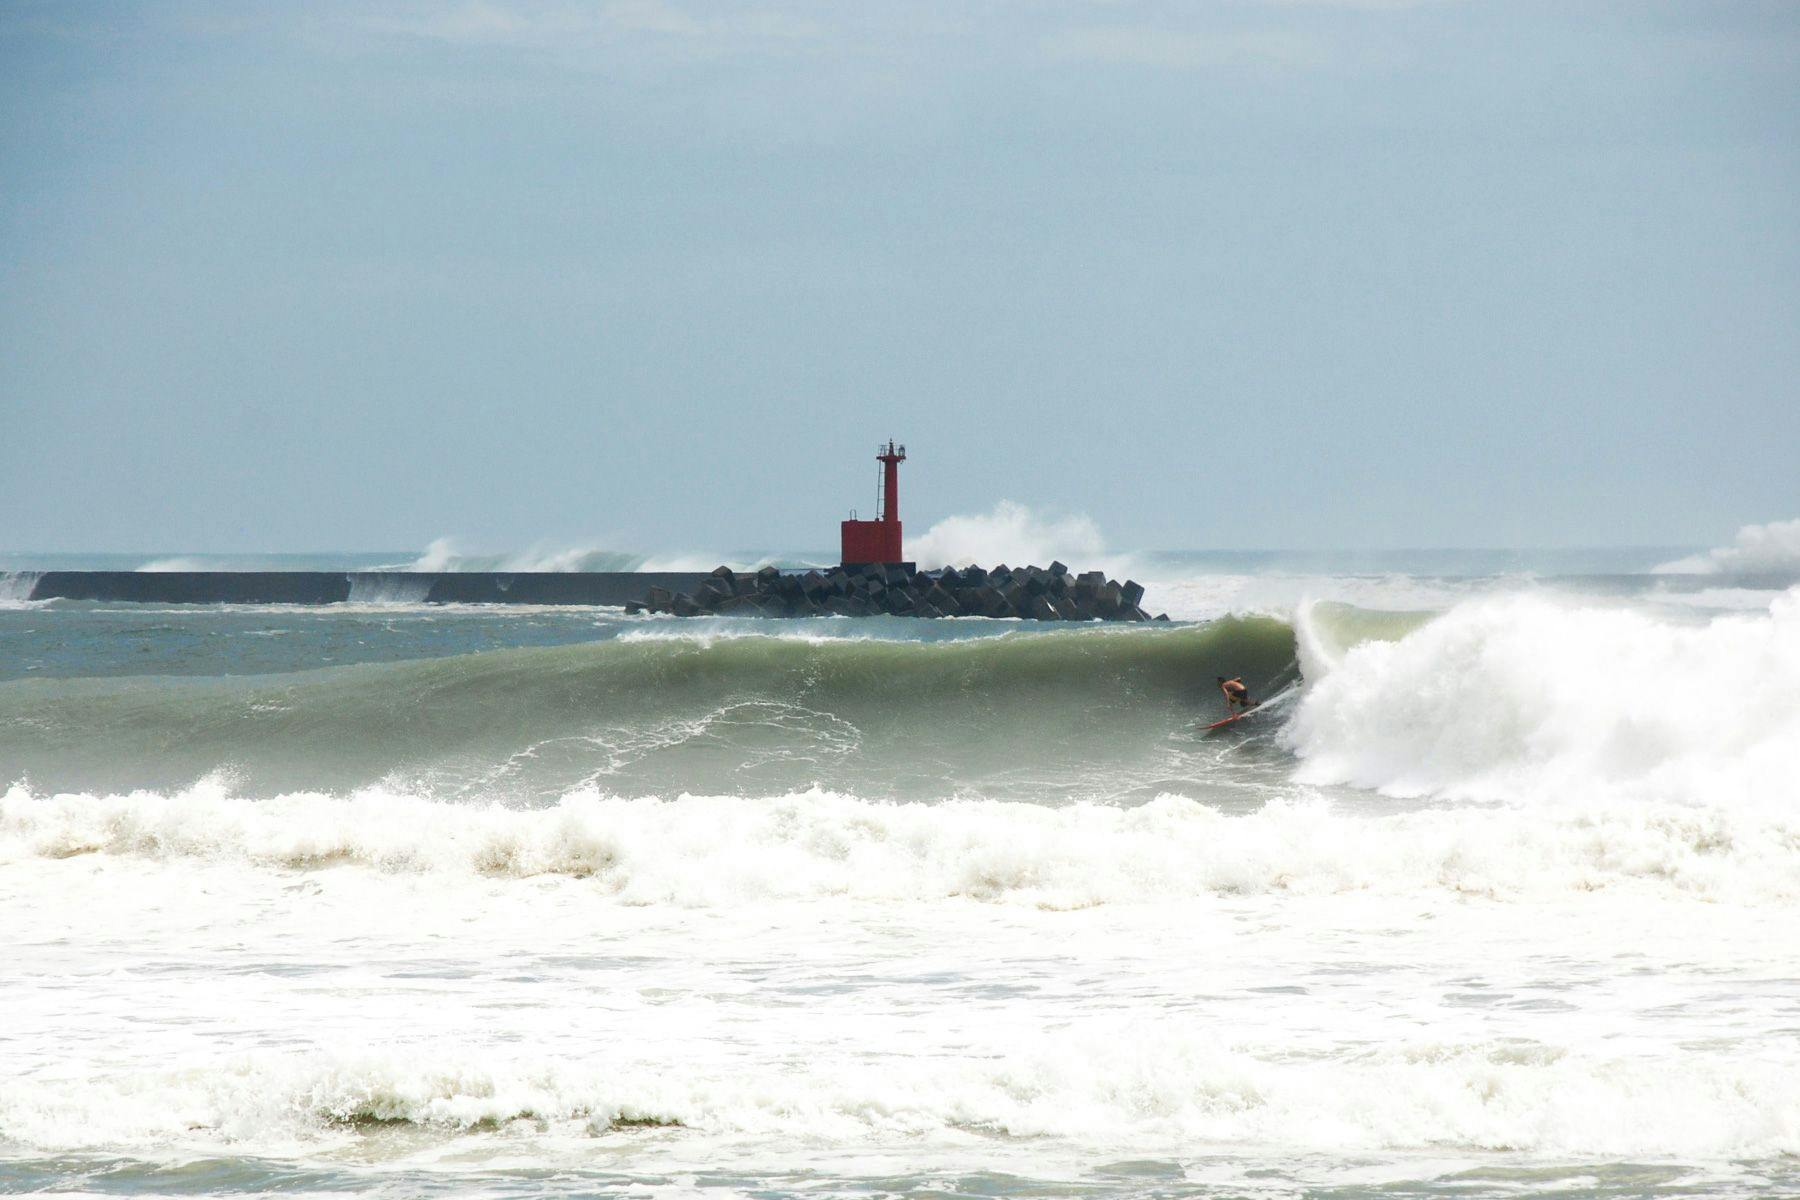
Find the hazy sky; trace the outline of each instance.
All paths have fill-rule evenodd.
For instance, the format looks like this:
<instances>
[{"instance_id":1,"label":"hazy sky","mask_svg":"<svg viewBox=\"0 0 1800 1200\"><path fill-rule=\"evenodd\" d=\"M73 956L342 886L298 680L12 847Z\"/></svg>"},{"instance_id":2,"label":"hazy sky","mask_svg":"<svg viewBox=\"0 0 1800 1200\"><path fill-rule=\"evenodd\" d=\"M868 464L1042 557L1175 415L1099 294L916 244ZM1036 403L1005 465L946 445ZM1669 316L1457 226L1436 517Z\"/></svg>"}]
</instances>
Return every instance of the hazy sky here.
<instances>
[{"instance_id":1,"label":"hazy sky","mask_svg":"<svg viewBox=\"0 0 1800 1200\"><path fill-rule=\"evenodd\" d=\"M417 547L442 534L494 550L552 539L640 547L832 546L845 509L871 507L875 442L891 433L911 446L903 487L909 528L1006 500L1093 518L1119 547L1347 547L1720 543L1740 524L1800 515L1800 3L1570 3L1047 0L489 3L460 4L0 3L0 549L279 550Z\"/></svg>"}]
</instances>

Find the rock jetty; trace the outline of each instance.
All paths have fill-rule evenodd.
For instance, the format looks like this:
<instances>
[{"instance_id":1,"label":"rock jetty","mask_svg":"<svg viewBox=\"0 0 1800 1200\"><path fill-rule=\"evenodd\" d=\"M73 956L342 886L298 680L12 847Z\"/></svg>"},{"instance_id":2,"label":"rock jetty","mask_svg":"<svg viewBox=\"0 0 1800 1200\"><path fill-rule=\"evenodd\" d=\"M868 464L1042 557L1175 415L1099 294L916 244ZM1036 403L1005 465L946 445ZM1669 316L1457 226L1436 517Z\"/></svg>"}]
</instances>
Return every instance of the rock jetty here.
<instances>
[{"instance_id":1,"label":"rock jetty","mask_svg":"<svg viewBox=\"0 0 1800 1200\"><path fill-rule=\"evenodd\" d=\"M1145 589L1140 584L1110 580L1100 570L1073 575L1065 565L1057 561L1049 567L971 567L922 572L907 564L838 566L827 570L783 571L771 566L740 574L725 566L717 567L691 594L653 585L640 603L626 604L627 613L662 613L685 617L707 615L797 617L890 615L929 618L964 616L1071 621L1168 621L1166 613L1152 618L1140 607Z\"/></svg>"}]
</instances>

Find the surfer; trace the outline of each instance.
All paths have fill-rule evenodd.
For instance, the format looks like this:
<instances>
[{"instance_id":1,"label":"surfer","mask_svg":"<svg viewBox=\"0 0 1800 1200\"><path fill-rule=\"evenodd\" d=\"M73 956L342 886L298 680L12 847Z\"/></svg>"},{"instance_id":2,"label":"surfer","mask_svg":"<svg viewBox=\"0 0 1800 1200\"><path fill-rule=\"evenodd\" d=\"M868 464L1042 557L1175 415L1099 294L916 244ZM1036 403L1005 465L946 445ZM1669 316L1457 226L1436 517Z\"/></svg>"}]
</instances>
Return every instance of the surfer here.
<instances>
[{"instance_id":1,"label":"surfer","mask_svg":"<svg viewBox=\"0 0 1800 1200\"><path fill-rule=\"evenodd\" d=\"M1247 689L1241 678L1233 678L1217 677L1217 681L1226 699L1228 712L1235 713L1242 711L1246 712L1258 704L1249 698Z\"/></svg>"}]
</instances>

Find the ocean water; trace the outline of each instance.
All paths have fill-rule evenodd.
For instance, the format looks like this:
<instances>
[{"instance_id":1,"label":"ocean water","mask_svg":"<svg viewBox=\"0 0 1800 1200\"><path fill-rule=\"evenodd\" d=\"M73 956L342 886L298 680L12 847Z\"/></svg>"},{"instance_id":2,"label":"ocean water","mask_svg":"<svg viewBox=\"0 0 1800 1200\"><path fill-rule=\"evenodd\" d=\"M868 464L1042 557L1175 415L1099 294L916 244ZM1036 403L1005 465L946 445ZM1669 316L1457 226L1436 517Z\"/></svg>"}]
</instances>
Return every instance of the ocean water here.
<instances>
[{"instance_id":1,"label":"ocean water","mask_svg":"<svg viewBox=\"0 0 1800 1200\"><path fill-rule=\"evenodd\" d=\"M1729 1196L1800 1191L1800 569L1659 573L1673 554L1151 555L1103 564L1143 579L1169 626L1077 628L979 620L678 621L597 609L427 608L394 593L323 609L30 603L29 572L53 567L406 566L407 556L315 556L283 563L6 557L0 577L0 1191L205 1194L940 1196ZM1219 674L1241 674L1269 707L1234 734L1209 736ZM621 566L574 554L554 565Z\"/></svg>"}]
</instances>

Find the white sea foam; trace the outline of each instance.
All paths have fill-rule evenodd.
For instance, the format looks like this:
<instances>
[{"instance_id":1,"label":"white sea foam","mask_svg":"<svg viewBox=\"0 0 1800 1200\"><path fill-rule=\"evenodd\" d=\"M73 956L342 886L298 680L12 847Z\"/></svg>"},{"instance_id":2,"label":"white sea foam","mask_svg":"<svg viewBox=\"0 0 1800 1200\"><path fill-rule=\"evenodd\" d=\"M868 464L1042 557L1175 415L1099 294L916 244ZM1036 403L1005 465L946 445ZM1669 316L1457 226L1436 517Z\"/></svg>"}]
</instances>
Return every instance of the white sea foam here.
<instances>
[{"instance_id":1,"label":"white sea foam","mask_svg":"<svg viewBox=\"0 0 1800 1200\"><path fill-rule=\"evenodd\" d=\"M1781 805L1791 811L1800 797L1800 589L1783 594L1764 613L1721 615L1704 624L1684 624L1625 608L1528 594L1466 603L1397 641L1365 640L1332 659L1303 625L1298 640L1310 686L1285 736L1303 762L1298 778L1309 783L1348 783L1397 795L1514 800L1563 805L1592 800Z\"/></svg>"},{"instance_id":2,"label":"white sea foam","mask_svg":"<svg viewBox=\"0 0 1800 1200\"><path fill-rule=\"evenodd\" d=\"M1692 591L1671 591L1653 590L1643 594L1641 600L1646 603L1664 606L1673 611L1687 610L1703 612L1767 612L1781 594L1781 590L1762 588L1708 587Z\"/></svg>"},{"instance_id":3,"label":"white sea foam","mask_svg":"<svg viewBox=\"0 0 1800 1200\"><path fill-rule=\"evenodd\" d=\"M790 1145L941 1142L946 1135L1004 1135L1129 1149L1251 1144L1311 1153L1452 1147L1614 1156L1760 1157L1800 1152L1800 1093L1791 1086L1800 1057L1601 1055L1541 1044L1412 1042L1319 1060L1235 1045L1229 1034L1172 1021L1082 1021L1073 1029L1010 1039L977 1058L839 1056L788 1066L649 1060L620 1045L601 1062L567 1062L445 1044L356 1053L260 1054L80 1080L11 1077L0 1083L0 1126L9 1138L43 1149L166 1145L283 1150L344 1135L352 1122L402 1121L452 1132L519 1121L529 1130L600 1136L627 1125L679 1125L686 1136L751 1135Z\"/></svg>"},{"instance_id":4,"label":"white sea foam","mask_svg":"<svg viewBox=\"0 0 1800 1200\"><path fill-rule=\"evenodd\" d=\"M1667 574L1707 574L1792 571L1800 569L1800 517L1792 520L1746 525L1739 529L1732 544L1657 566L1655 572Z\"/></svg>"},{"instance_id":5,"label":"white sea foam","mask_svg":"<svg viewBox=\"0 0 1800 1200\"><path fill-rule=\"evenodd\" d=\"M879 803L816 790L773 799L685 796L672 800L573 794L554 807L536 810L444 804L376 788L344 799L306 793L256 801L233 798L226 782L209 781L177 794L35 796L17 784L0 801L0 862L96 855L234 861L283 870L357 865L385 872L516 878L579 877L624 903L717 906L790 899L976 899L1059 909L1213 895L1449 892L1505 901L1610 888L1639 888L1718 901L1787 902L1800 896L1800 814L1634 803L1555 814L1509 809L1437 810L1386 816L1346 816L1320 803L1277 803L1238 817L1174 795L1132 809L1086 803L1060 808L1009 802Z\"/></svg>"}]
</instances>

